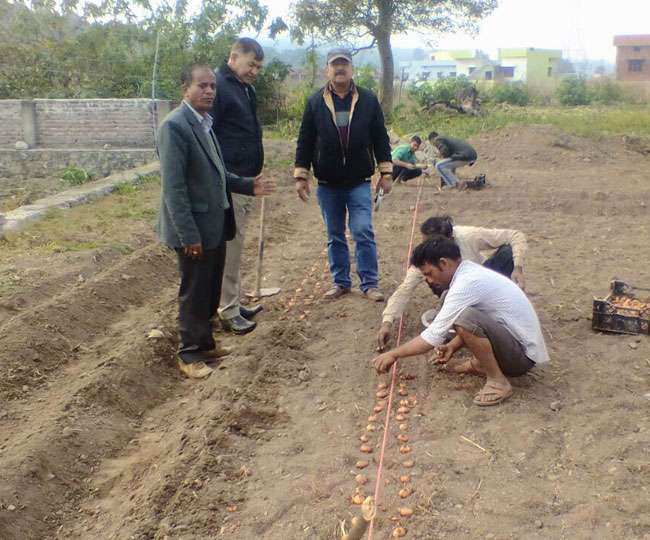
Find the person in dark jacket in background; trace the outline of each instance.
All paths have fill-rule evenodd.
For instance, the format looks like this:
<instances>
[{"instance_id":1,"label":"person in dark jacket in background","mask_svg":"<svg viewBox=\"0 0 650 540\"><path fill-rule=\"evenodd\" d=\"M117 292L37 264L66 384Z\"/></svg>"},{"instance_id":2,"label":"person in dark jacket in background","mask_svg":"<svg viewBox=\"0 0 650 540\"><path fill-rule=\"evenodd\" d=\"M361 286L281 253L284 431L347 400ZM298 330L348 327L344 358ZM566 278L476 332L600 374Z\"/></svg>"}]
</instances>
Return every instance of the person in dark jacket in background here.
<instances>
[{"instance_id":1,"label":"person in dark jacket in background","mask_svg":"<svg viewBox=\"0 0 650 540\"><path fill-rule=\"evenodd\" d=\"M328 235L328 258L334 286L324 294L326 299L335 299L351 291L349 250L345 234L348 213L350 230L356 245L356 264L361 290L372 301L383 301L384 297L378 286L378 271L377 252L372 223L371 177L375 171L377 161L381 176L376 187L389 193L392 182L391 148L380 104L373 93L354 84L351 52L345 49L332 49L327 56L327 85L313 94L306 104L297 144L294 176L298 195L305 203L309 199L310 189L309 180L311 167L318 182L317 196Z\"/></svg>"},{"instance_id":2,"label":"person in dark jacket in background","mask_svg":"<svg viewBox=\"0 0 650 540\"><path fill-rule=\"evenodd\" d=\"M435 167L441 178L447 187L452 188L459 187L459 180L456 175L456 169L467 165L472 166L477 159L477 152L471 145L464 141L440 135L434 131L428 135L428 139L431 144L436 147L442 159L435 163Z\"/></svg>"},{"instance_id":3,"label":"person in dark jacket in background","mask_svg":"<svg viewBox=\"0 0 650 540\"><path fill-rule=\"evenodd\" d=\"M214 119L214 131L223 152L226 169L237 175L254 177L261 173L264 160L261 128L257 116L256 94L253 85L262 66L264 51L257 41L250 38L240 38L232 46L228 62L216 72L216 95L212 109L212 115ZM252 319L263 307L259 305L247 308L240 305L240 265L244 239L244 229L253 201L249 198L233 194L233 205L238 226L235 238L228 242L220 303L218 313L223 329L238 334L245 334L255 329L256 324Z\"/></svg>"}]
</instances>

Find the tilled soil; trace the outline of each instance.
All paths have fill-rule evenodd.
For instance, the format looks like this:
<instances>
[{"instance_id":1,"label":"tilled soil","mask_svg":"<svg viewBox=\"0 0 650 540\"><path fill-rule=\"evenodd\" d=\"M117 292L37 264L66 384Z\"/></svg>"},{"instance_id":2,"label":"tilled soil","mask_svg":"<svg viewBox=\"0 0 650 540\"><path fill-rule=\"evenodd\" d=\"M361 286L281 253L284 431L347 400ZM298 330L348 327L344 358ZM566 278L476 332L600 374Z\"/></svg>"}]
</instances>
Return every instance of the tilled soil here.
<instances>
[{"instance_id":1,"label":"tilled soil","mask_svg":"<svg viewBox=\"0 0 650 540\"><path fill-rule=\"evenodd\" d=\"M314 196L306 206L295 198L288 176L280 178L281 193L269 200L264 286L281 285L282 295L265 300L257 331L244 337L217 336L237 352L224 360L208 381L184 381L174 366L176 261L149 236L136 251L98 266L91 257L74 259L74 269L54 263L33 282L34 296L25 293L2 314L0 334L0 538L177 539L338 539L340 522L359 512L354 504L356 461L367 459L365 495L374 492L385 408L371 421L379 379L370 368L383 304L370 303L359 291L330 304L319 298L329 284L323 227ZM480 192L438 193L433 179L425 180L417 221L438 213L451 213L457 223L522 229L528 236L527 289L541 317L553 363L513 382L516 394L501 406L484 410L471 405L482 380L440 372L425 357L403 361L399 377L404 395L394 395L394 409L411 397L402 421L391 421L374 536L385 540L399 523L411 539L650 538L650 338L594 334L590 327L592 298L605 295L612 277L650 288L648 159L615 142L593 143L544 127L506 129L474 140L482 160L464 176L485 172L492 186ZM410 181L387 196L375 218L383 288L391 293L403 277L418 183ZM423 285L408 312L405 336L420 332L419 314L433 305L431 293ZM257 225L252 216L245 258L244 289L252 287ZM403 499L398 496L403 474L411 474L411 494ZM84 265L94 268L81 283L74 278ZM360 453L361 435L367 434L371 454ZM412 508L413 518L397 518L399 507ZM147 339L153 328L163 331L163 338Z\"/></svg>"}]
</instances>

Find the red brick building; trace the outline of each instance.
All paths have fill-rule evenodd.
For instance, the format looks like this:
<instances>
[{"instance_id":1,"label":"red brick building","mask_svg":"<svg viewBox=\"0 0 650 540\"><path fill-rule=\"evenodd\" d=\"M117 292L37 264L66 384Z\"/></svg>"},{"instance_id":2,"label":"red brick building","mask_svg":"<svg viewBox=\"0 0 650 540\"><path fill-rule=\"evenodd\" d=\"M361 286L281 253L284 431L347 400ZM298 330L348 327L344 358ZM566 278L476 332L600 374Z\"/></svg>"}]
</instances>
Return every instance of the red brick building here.
<instances>
[{"instance_id":1,"label":"red brick building","mask_svg":"<svg viewBox=\"0 0 650 540\"><path fill-rule=\"evenodd\" d=\"M616 63L617 71L617 79L621 81L650 81L650 35L629 35L625 36L615 36L614 40L614 44L617 48L617 59Z\"/></svg>"}]
</instances>

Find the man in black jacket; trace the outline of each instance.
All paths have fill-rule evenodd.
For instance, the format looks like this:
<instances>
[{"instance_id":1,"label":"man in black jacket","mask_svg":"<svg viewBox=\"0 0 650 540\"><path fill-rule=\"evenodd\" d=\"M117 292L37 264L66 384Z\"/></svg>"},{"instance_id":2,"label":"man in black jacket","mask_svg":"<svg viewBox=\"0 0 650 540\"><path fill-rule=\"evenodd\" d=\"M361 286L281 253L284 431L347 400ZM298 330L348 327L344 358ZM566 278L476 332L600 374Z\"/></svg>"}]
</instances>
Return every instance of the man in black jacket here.
<instances>
[{"instance_id":1,"label":"man in black jacket","mask_svg":"<svg viewBox=\"0 0 650 540\"><path fill-rule=\"evenodd\" d=\"M264 158L261 129L256 112L256 95L253 85L262 66L264 51L257 41L250 38L240 38L233 44L228 62L216 72L217 91L212 110L214 121L214 131L222 150L227 170L241 176L257 176L262 170ZM240 305L240 265L244 239L244 230L247 215L250 211L252 201L248 198L233 194L233 204L238 226L235 238L228 242L225 263L220 306L218 311L223 329L238 334L245 334L255 329L256 323L251 320L262 308L259 304L248 309Z\"/></svg>"},{"instance_id":2,"label":"man in black jacket","mask_svg":"<svg viewBox=\"0 0 650 540\"><path fill-rule=\"evenodd\" d=\"M356 245L356 264L362 292L371 300L383 301L384 297L378 286L378 272L377 253L372 222L371 178L377 161L381 176L376 188L389 193L392 181L391 149L380 104L373 93L354 84L351 52L345 49L334 49L327 54L327 72L328 84L310 97L305 108L297 144L294 176L299 197L306 202L310 195L309 176L311 167L318 182L317 196L328 235L328 256L334 287L324 294L326 299L335 299L351 291L349 250L345 234L348 213L350 230Z\"/></svg>"},{"instance_id":3,"label":"man in black jacket","mask_svg":"<svg viewBox=\"0 0 650 540\"><path fill-rule=\"evenodd\" d=\"M442 136L434 131L429 134L428 139L431 144L436 147L442 159L436 162L435 167L446 187L452 188L459 187L459 181L455 173L457 168L468 165L472 166L478 157L475 149L465 141L449 137Z\"/></svg>"}]
</instances>

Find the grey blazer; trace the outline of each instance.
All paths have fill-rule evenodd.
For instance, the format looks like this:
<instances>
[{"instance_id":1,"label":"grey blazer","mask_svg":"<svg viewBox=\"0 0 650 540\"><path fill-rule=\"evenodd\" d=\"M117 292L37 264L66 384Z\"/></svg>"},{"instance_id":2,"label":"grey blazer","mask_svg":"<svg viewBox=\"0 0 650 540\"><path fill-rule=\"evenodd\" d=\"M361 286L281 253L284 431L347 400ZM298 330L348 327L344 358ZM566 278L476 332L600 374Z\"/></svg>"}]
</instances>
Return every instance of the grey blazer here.
<instances>
[{"instance_id":1,"label":"grey blazer","mask_svg":"<svg viewBox=\"0 0 650 540\"><path fill-rule=\"evenodd\" d=\"M211 149L206 134L191 109L182 104L167 116L159 128L158 141L162 187L158 232L162 243L171 248L180 248L188 245L201 243L204 249L216 249L222 242L234 238L236 227L230 191L253 196L254 183L252 178L245 178L229 173L225 169L220 148L214 135L210 132L217 150L216 156ZM224 210L223 197L223 185L225 181L230 208Z\"/></svg>"}]
</instances>

